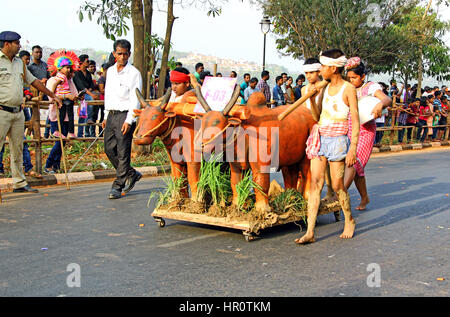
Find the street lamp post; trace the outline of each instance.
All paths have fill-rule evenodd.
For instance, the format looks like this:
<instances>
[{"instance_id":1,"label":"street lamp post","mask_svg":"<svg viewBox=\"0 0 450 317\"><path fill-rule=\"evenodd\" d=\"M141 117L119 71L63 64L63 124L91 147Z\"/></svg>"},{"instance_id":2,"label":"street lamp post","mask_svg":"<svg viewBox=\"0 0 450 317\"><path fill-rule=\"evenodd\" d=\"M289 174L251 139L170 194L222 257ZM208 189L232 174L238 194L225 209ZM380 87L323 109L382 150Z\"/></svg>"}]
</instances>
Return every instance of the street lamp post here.
<instances>
[{"instance_id":1,"label":"street lamp post","mask_svg":"<svg viewBox=\"0 0 450 317\"><path fill-rule=\"evenodd\" d=\"M264 16L260 23L261 27L261 30L264 35L264 39L263 56L263 70L265 70L265 59L266 41L266 34L270 31L270 27L271 23L269 18L267 17L269 16Z\"/></svg>"}]
</instances>

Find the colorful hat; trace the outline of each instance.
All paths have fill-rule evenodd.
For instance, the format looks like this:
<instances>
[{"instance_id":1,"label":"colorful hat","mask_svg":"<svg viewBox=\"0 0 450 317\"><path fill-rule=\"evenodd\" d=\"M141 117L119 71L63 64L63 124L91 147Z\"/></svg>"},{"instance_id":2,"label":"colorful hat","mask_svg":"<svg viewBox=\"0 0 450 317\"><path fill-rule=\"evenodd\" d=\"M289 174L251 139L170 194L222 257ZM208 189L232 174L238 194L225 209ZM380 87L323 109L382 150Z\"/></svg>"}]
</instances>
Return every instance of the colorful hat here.
<instances>
[{"instance_id":1,"label":"colorful hat","mask_svg":"<svg viewBox=\"0 0 450 317\"><path fill-rule=\"evenodd\" d=\"M62 68L66 66L71 66L74 71L78 71L80 63L79 59L75 53L71 51L59 50L50 55L50 56L47 62L48 66L48 70L53 74L55 73Z\"/></svg>"}]
</instances>

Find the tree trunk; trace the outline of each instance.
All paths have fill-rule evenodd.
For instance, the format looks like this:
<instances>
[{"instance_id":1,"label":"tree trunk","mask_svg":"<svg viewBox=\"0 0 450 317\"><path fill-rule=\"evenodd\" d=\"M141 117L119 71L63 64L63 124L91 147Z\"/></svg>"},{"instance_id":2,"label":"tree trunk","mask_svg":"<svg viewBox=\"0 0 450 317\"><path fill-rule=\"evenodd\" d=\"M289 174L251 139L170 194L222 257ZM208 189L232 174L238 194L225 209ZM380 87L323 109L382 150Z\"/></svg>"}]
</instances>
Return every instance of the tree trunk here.
<instances>
[{"instance_id":1,"label":"tree trunk","mask_svg":"<svg viewBox=\"0 0 450 317\"><path fill-rule=\"evenodd\" d=\"M419 52L418 71L418 82L416 98L420 98L421 96L421 92L423 77L423 44L422 42L419 48ZM432 0L430 0L422 18L422 21L424 21L431 6L432 2ZM424 33L422 36L425 37Z\"/></svg>"},{"instance_id":2,"label":"tree trunk","mask_svg":"<svg viewBox=\"0 0 450 317\"><path fill-rule=\"evenodd\" d=\"M419 57L420 55L418 62L418 80L417 89L416 98L420 98L422 93L421 92L423 77L423 49L422 44L419 48Z\"/></svg>"},{"instance_id":3,"label":"tree trunk","mask_svg":"<svg viewBox=\"0 0 450 317\"><path fill-rule=\"evenodd\" d=\"M144 81L145 85L143 91L145 94L146 98L150 98L151 75L152 75L150 67L151 42L150 38L152 33L152 24L153 4L153 0L144 0L144 39L148 36L148 40L144 47L144 67L146 75L146 80Z\"/></svg>"},{"instance_id":4,"label":"tree trunk","mask_svg":"<svg viewBox=\"0 0 450 317\"><path fill-rule=\"evenodd\" d=\"M145 80L147 71L144 65L144 35L145 37L144 28L144 24L143 5L142 0L132 0L131 9L132 21L134 33L134 47L133 64L140 72L142 76L143 80L143 84L147 83Z\"/></svg>"},{"instance_id":5,"label":"tree trunk","mask_svg":"<svg viewBox=\"0 0 450 317\"><path fill-rule=\"evenodd\" d=\"M175 18L173 14L173 10L174 0L168 0L167 20L166 33L164 44L163 57L162 55L161 68L159 77L158 88L158 98L162 97L164 94L165 80L167 72L169 52L170 52L170 44L172 29Z\"/></svg>"}]
</instances>

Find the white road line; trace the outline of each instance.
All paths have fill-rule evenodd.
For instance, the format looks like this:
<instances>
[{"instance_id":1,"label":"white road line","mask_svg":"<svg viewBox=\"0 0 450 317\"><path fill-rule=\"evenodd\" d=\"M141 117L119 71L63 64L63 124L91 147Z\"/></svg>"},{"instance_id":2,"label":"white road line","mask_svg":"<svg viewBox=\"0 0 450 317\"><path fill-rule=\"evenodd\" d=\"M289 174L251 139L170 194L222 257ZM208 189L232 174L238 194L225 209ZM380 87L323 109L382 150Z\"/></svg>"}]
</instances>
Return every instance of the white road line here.
<instances>
[{"instance_id":1,"label":"white road line","mask_svg":"<svg viewBox=\"0 0 450 317\"><path fill-rule=\"evenodd\" d=\"M215 237L228 234L228 232L220 232L212 234L197 236L198 237L189 238L172 242L160 245L156 246L158 247L163 248L168 248L176 246L183 244L189 243L195 241L204 239L209 238Z\"/></svg>"}]
</instances>

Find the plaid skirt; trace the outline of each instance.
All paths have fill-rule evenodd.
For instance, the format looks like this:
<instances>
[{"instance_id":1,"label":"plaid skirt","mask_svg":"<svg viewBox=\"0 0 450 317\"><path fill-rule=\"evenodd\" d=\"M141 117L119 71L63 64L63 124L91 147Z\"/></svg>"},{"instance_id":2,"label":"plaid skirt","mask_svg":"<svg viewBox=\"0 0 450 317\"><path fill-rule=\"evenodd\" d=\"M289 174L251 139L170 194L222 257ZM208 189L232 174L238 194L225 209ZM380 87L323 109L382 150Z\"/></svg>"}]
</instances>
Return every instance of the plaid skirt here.
<instances>
[{"instance_id":1,"label":"plaid skirt","mask_svg":"<svg viewBox=\"0 0 450 317\"><path fill-rule=\"evenodd\" d=\"M364 169L368 162L373 149L374 141L376 133L376 125L375 120L372 120L360 126L360 130L358 142L357 147L357 161L354 166L355 169L358 176L365 176ZM349 124L348 136L351 141L352 130L351 118Z\"/></svg>"}]
</instances>

